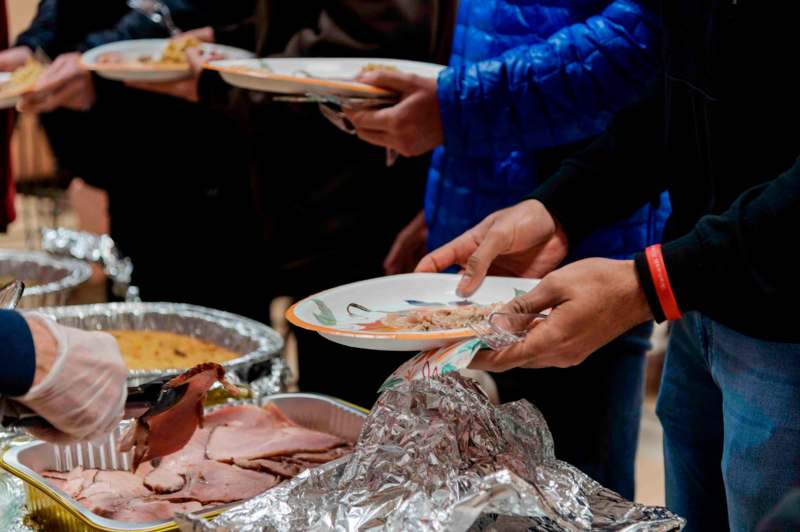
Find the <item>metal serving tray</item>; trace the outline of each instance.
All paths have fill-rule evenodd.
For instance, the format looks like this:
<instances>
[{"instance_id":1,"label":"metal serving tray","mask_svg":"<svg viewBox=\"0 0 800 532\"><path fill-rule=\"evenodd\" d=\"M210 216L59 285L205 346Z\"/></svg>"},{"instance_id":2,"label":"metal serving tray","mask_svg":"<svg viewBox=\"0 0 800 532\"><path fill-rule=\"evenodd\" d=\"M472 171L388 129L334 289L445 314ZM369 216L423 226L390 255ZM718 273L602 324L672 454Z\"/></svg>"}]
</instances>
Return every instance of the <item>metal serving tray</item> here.
<instances>
[{"instance_id":1,"label":"metal serving tray","mask_svg":"<svg viewBox=\"0 0 800 532\"><path fill-rule=\"evenodd\" d=\"M0 250L0 276L11 276L21 280L35 281L45 283L39 285L26 287L18 306L21 309L65 305L72 291L90 278L92 271L88 263L70 258L58 257L42 252L28 251Z\"/></svg>"},{"instance_id":2,"label":"metal serving tray","mask_svg":"<svg viewBox=\"0 0 800 532\"><path fill-rule=\"evenodd\" d=\"M24 481L27 500L27 506L33 520L48 530L75 532L97 531L116 532L158 532L178 529L176 523L168 520L135 523L113 520L99 516L87 510L61 490L50 485L37 471L44 469L67 469L80 465L88 468L111 469L128 469L132 452L122 453L116 451L116 443L121 426L105 445L97 446L87 443L79 445L63 446L37 441L8 449L0 458L0 467ZM353 442L358 439L367 411L331 397L307 393L275 394L258 400L257 405L273 402L291 419L300 425L312 429L328 432ZM204 513L203 517L210 518L242 502L221 506Z\"/></svg>"},{"instance_id":3,"label":"metal serving tray","mask_svg":"<svg viewBox=\"0 0 800 532\"><path fill-rule=\"evenodd\" d=\"M238 358L222 363L233 383L254 383L255 392L266 395L284 391L287 368L280 355L284 344L282 337L270 327L250 319L230 313L193 305L170 303L107 303L101 304L59 307L39 309L61 324L88 330L111 330L116 329L165 331L186 335L215 344L239 354ZM187 369L129 370L129 385L136 385L159 378L178 375Z\"/></svg>"}]
</instances>

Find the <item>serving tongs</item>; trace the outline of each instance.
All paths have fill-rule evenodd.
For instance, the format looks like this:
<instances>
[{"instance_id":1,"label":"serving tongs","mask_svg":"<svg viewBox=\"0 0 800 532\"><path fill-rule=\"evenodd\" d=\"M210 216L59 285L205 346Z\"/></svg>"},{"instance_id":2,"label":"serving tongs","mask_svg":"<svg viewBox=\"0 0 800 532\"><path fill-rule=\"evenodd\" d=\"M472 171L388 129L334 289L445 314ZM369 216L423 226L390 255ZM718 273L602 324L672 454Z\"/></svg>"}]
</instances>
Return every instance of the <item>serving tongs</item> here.
<instances>
[{"instance_id":1,"label":"serving tongs","mask_svg":"<svg viewBox=\"0 0 800 532\"><path fill-rule=\"evenodd\" d=\"M163 377L140 385L128 387L123 419L137 419L150 410L166 410L179 402L187 391L189 386L188 382L174 388L165 388L165 384L170 381L173 377ZM14 401L8 400L6 404L0 422L5 428L54 428L48 421L26 407ZM222 401L233 396L222 388L218 390L212 390L215 400ZM249 389L237 386L240 393L239 398L248 398L251 394Z\"/></svg>"}]
</instances>

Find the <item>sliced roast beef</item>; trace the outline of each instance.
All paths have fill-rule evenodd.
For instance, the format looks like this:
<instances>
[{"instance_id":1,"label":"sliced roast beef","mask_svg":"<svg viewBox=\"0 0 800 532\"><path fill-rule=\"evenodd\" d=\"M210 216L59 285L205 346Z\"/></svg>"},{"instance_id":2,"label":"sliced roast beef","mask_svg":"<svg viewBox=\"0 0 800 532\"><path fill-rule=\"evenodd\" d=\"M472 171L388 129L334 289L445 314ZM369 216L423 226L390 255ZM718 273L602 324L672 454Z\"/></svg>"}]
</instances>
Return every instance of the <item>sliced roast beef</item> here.
<instances>
[{"instance_id":1,"label":"sliced roast beef","mask_svg":"<svg viewBox=\"0 0 800 532\"><path fill-rule=\"evenodd\" d=\"M210 459L231 463L237 459L251 460L276 456L284 456L304 452L321 452L344 445L348 443L336 436L296 426L284 427L277 429L270 427L255 427L251 428L241 427L218 426L213 429L206 450L206 456Z\"/></svg>"}]
</instances>

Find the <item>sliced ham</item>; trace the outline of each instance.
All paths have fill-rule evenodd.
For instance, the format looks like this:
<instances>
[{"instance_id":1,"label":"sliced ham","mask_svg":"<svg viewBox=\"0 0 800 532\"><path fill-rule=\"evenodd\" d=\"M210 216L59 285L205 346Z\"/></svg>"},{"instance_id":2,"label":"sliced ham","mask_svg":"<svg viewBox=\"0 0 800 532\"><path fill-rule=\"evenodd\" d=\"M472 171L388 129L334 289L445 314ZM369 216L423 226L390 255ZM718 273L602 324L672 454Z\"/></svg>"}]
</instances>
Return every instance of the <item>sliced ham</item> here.
<instances>
[{"instance_id":1,"label":"sliced ham","mask_svg":"<svg viewBox=\"0 0 800 532\"><path fill-rule=\"evenodd\" d=\"M112 519L131 522L145 522L172 519L176 512L184 513L195 512L202 510L203 505L195 501L180 503L175 503L167 501L155 499L135 499L113 513Z\"/></svg>"},{"instance_id":2,"label":"sliced ham","mask_svg":"<svg viewBox=\"0 0 800 532\"><path fill-rule=\"evenodd\" d=\"M348 454L352 452L352 447L348 445L348 446L339 447L322 452L312 453L305 452L293 454L291 458L296 461L301 462L305 462L318 465L332 461Z\"/></svg>"},{"instance_id":3,"label":"sliced ham","mask_svg":"<svg viewBox=\"0 0 800 532\"><path fill-rule=\"evenodd\" d=\"M192 431L186 444L179 450L157 459L140 463L134 473L125 471L100 471L78 467L67 473L45 471L41 474L53 485L60 488L92 512L113 519L130 522L144 522L171 519L176 512L196 512L211 506L250 498L307 469L337 458L351 451L349 444L338 437L300 427L289 419L272 403L263 408L252 406L234 406L223 408L201 419L194 417L195 423L203 422L203 427ZM164 433L168 416L148 428L160 427L146 433L148 451L165 448L155 438ZM182 398L192 390L185 388Z\"/></svg>"},{"instance_id":4,"label":"sliced ham","mask_svg":"<svg viewBox=\"0 0 800 532\"><path fill-rule=\"evenodd\" d=\"M336 436L296 426L284 427L278 430L271 427L255 427L251 428L219 426L212 430L211 436L206 448L206 456L210 459L231 463L237 459L249 460L279 456L284 456L304 452L323 452L348 443Z\"/></svg>"},{"instance_id":5,"label":"sliced ham","mask_svg":"<svg viewBox=\"0 0 800 532\"><path fill-rule=\"evenodd\" d=\"M261 408L251 405L241 405L226 407L211 413L205 416L203 422L203 428L212 428L223 425L227 426L262 427L268 427L277 428L296 425L288 419L278 407L269 402L265 407Z\"/></svg>"},{"instance_id":6,"label":"sliced ham","mask_svg":"<svg viewBox=\"0 0 800 532\"><path fill-rule=\"evenodd\" d=\"M242 468L265 472L284 478L292 478L297 475L305 469L302 465L292 461L283 459L277 457L274 459L257 459L253 460L235 459L234 464Z\"/></svg>"},{"instance_id":7,"label":"sliced ham","mask_svg":"<svg viewBox=\"0 0 800 532\"><path fill-rule=\"evenodd\" d=\"M93 483L98 471L94 469L90 469L86 470L79 466L66 473L51 471L44 471L42 475L47 478L50 484L60 489L71 497L76 498L79 496L83 489L89 486Z\"/></svg>"},{"instance_id":8,"label":"sliced ham","mask_svg":"<svg viewBox=\"0 0 800 532\"><path fill-rule=\"evenodd\" d=\"M93 483L82 490L77 498L78 502L94 513L106 517L112 517L114 513L128 504L130 500L150 496L151 492L142 484L142 479L132 473L125 471L97 471Z\"/></svg>"},{"instance_id":9,"label":"sliced ham","mask_svg":"<svg viewBox=\"0 0 800 532\"><path fill-rule=\"evenodd\" d=\"M164 457L152 471L144 477L144 485L157 493L169 493L179 491L185 484L185 472L191 464L202 462L206 459L205 452L210 433L210 429L204 428L196 431L184 448L177 452Z\"/></svg>"},{"instance_id":10,"label":"sliced ham","mask_svg":"<svg viewBox=\"0 0 800 532\"><path fill-rule=\"evenodd\" d=\"M121 440L119 448L122 453L134 448L134 467L145 461L171 454L183 448L203 421L203 402L211 386L216 382L220 382L231 395L237 396L240 391L225 380L223 367L214 363L204 363L193 368L167 382L162 389L162 395L157 404L139 417Z\"/></svg>"},{"instance_id":11,"label":"sliced ham","mask_svg":"<svg viewBox=\"0 0 800 532\"><path fill-rule=\"evenodd\" d=\"M279 481L274 475L243 469L235 466L207 460L197 464L190 465L185 472L186 484L180 491L158 496L162 499L175 502L196 501L203 504L232 502L253 497L276 485Z\"/></svg>"}]
</instances>

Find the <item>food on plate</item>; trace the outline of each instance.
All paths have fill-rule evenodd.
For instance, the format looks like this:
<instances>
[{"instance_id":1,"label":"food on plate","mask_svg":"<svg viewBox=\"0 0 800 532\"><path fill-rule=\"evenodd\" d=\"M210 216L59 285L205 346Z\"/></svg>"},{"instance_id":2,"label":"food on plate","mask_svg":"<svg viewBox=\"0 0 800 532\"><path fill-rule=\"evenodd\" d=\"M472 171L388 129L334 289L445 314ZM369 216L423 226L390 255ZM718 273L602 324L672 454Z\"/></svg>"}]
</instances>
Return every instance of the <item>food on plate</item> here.
<instances>
[{"instance_id":1,"label":"food on plate","mask_svg":"<svg viewBox=\"0 0 800 532\"><path fill-rule=\"evenodd\" d=\"M161 54L154 62L158 64L174 64L179 65L188 64L188 60L186 54L187 51L201 46L201 41L195 37L191 36L185 37L178 37L170 40Z\"/></svg>"},{"instance_id":2,"label":"food on plate","mask_svg":"<svg viewBox=\"0 0 800 532\"><path fill-rule=\"evenodd\" d=\"M214 363L205 363L197 366L167 382L161 389L161 394L157 403L137 419L123 436L120 442L120 450L124 452L134 448L134 468L142 462L170 454L184 447L191 438L198 426L203 425L203 403L209 390L214 383L220 382L232 396L239 396L239 390L226 381L224 367Z\"/></svg>"},{"instance_id":3,"label":"food on plate","mask_svg":"<svg viewBox=\"0 0 800 532\"><path fill-rule=\"evenodd\" d=\"M375 63L368 63L361 68L360 72L361 74L372 71L398 72L400 71L396 66L392 65L383 64Z\"/></svg>"},{"instance_id":4,"label":"food on plate","mask_svg":"<svg viewBox=\"0 0 800 532\"><path fill-rule=\"evenodd\" d=\"M33 59L29 59L25 64L13 71L8 81L0 86L0 97L8 97L20 95L31 90L44 70L44 65Z\"/></svg>"},{"instance_id":5,"label":"food on plate","mask_svg":"<svg viewBox=\"0 0 800 532\"><path fill-rule=\"evenodd\" d=\"M48 471L41 472L49 483L65 492L91 511L99 515L122 521L139 522L171 518L175 512L194 512L220 504L234 502L250 498L305 470L348 454L352 449L350 443L338 437L301 427L293 422L274 404L269 403L264 407L246 405L226 406L204 417L202 428L198 429L183 448L156 461L143 462L133 471L100 471L78 467L67 473ZM257 437L268 433L273 444L267 445ZM211 458L221 453L222 459ZM212 445L223 452L217 454Z\"/></svg>"},{"instance_id":6,"label":"food on plate","mask_svg":"<svg viewBox=\"0 0 800 532\"><path fill-rule=\"evenodd\" d=\"M176 66L188 66L188 59L185 53L191 49L200 47L203 44L195 37L190 36L186 37L179 37L169 40L164 48L160 53L146 54L133 58L127 58L123 53L115 51L102 54L97 57L96 62L101 65L121 65L125 64L136 67L159 65ZM214 53L214 59L224 59L223 54Z\"/></svg>"},{"instance_id":7,"label":"food on plate","mask_svg":"<svg viewBox=\"0 0 800 532\"><path fill-rule=\"evenodd\" d=\"M211 362L222 363L236 358L240 355L209 342L183 335L164 331L134 330L113 330L109 332L116 338L129 369L178 369L189 368L205 362Z\"/></svg>"},{"instance_id":8,"label":"food on plate","mask_svg":"<svg viewBox=\"0 0 800 532\"><path fill-rule=\"evenodd\" d=\"M423 331L454 329L464 328L484 320L493 312L498 310L504 303L493 303L495 304L481 305L477 304L440 307L429 307L389 313L378 322L389 330Z\"/></svg>"}]
</instances>

